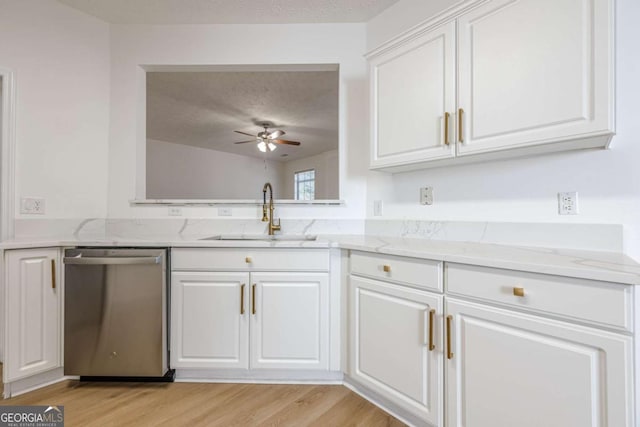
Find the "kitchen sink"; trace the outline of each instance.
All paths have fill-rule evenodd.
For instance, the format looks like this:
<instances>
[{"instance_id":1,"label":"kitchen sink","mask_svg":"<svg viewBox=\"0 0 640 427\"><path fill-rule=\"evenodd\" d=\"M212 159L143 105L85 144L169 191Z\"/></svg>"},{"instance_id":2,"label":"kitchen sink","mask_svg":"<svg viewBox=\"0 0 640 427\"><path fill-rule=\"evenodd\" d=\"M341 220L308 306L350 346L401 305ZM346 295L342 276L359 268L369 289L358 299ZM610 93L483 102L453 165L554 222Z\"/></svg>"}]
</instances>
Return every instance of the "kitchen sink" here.
<instances>
[{"instance_id":1,"label":"kitchen sink","mask_svg":"<svg viewBox=\"0 0 640 427\"><path fill-rule=\"evenodd\" d=\"M276 235L254 234L222 234L199 239L200 240L226 240L249 241L314 241L317 239L317 235L300 235L290 234Z\"/></svg>"}]
</instances>

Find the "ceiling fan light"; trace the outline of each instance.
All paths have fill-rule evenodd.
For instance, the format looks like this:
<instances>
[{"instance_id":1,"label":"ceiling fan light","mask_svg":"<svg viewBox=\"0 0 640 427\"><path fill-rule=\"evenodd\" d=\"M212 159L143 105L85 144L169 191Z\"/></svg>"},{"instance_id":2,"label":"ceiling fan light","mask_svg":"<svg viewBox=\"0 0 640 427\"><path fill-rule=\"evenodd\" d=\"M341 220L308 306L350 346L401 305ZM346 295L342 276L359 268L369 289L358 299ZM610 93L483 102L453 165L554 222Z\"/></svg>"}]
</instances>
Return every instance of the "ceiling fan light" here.
<instances>
[{"instance_id":1,"label":"ceiling fan light","mask_svg":"<svg viewBox=\"0 0 640 427\"><path fill-rule=\"evenodd\" d=\"M265 153L267 148L266 143L264 141L260 141L257 145L258 149L262 152Z\"/></svg>"},{"instance_id":2,"label":"ceiling fan light","mask_svg":"<svg viewBox=\"0 0 640 427\"><path fill-rule=\"evenodd\" d=\"M269 150L272 151L276 150L277 146L274 143L270 142L269 141L268 146Z\"/></svg>"}]
</instances>

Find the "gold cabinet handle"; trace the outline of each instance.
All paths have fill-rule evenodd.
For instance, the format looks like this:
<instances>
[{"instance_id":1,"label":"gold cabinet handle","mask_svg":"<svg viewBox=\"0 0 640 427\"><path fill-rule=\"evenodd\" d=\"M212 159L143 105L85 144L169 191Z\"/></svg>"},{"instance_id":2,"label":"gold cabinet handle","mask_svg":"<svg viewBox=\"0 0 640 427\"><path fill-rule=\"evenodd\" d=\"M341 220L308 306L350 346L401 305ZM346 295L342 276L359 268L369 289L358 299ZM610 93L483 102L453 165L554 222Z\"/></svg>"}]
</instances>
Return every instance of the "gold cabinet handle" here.
<instances>
[{"instance_id":1,"label":"gold cabinet handle","mask_svg":"<svg viewBox=\"0 0 640 427\"><path fill-rule=\"evenodd\" d=\"M250 257L246 257L245 259L245 263L249 264L252 263L252 258Z\"/></svg>"},{"instance_id":2,"label":"gold cabinet handle","mask_svg":"<svg viewBox=\"0 0 640 427\"><path fill-rule=\"evenodd\" d=\"M429 338L428 347L429 351L433 351L436 347L434 343L434 327L436 310L432 308L429 312Z\"/></svg>"},{"instance_id":3,"label":"gold cabinet handle","mask_svg":"<svg viewBox=\"0 0 640 427\"><path fill-rule=\"evenodd\" d=\"M513 290L513 295L519 297L524 297L525 295L525 291L523 287L514 287Z\"/></svg>"},{"instance_id":4,"label":"gold cabinet handle","mask_svg":"<svg viewBox=\"0 0 640 427\"><path fill-rule=\"evenodd\" d=\"M461 107L458 110L458 140L459 144L464 142L463 131L463 117L464 111Z\"/></svg>"},{"instance_id":5,"label":"gold cabinet handle","mask_svg":"<svg viewBox=\"0 0 640 427\"><path fill-rule=\"evenodd\" d=\"M245 284L242 284L240 288L240 314L243 315L244 315L245 311L244 305L244 296Z\"/></svg>"},{"instance_id":6,"label":"gold cabinet handle","mask_svg":"<svg viewBox=\"0 0 640 427\"><path fill-rule=\"evenodd\" d=\"M446 330L447 352L447 357L448 359L452 359L454 357L454 353L452 352L451 333L453 316L449 314L446 318Z\"/></svg>"},{"instance_id":7,"label":"gold cabinet handle","mask_svg":"<svg viewBox=\"0 0 640 427\"><path fill-rule=\"evenodd\" d=\"M390 273L391 271L391 266L389 265L383 265L383 271L387 273Z\"/></svg>"},{"instance_id":8,"label":"gold cabinet handle","mask_svg":"<svg viewBox=\"0 0 640 427\"><path fill-rule=\"evenodd\" d=\"M444 114L444 143L445 145L449 145L449 121L450 115L447 111Z\"/></svg>"},{"instance_id":9,"label":"gold cabinet handle","mask_svg":"<svg viewBox=\"0 0 640 427\"><path fill-rule=\"evenodd\" d=\"M51 259L51 285L52 289L55 289L56 287L56 272L55 259Z\"/></svg>"},{"instance_id":10,"label":"gold cabinet handle","mask_svg":"<svg viewBox=\"0 0 640 427\"><path fill-rule=\"evenodd\" d=\"M256 293L256 284L253 284L252 287L252 314L255 315L256 313L256 301L255 297Z\"/></svg>"}]
</instances>

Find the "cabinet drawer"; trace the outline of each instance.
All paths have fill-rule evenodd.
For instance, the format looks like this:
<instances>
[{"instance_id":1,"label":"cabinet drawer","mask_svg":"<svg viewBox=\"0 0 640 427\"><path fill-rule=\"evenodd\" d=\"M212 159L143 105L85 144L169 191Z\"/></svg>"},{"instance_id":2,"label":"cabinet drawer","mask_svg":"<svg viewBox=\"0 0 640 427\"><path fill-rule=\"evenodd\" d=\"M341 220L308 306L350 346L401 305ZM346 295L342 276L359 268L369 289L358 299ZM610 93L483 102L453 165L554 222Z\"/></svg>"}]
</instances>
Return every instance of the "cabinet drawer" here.
<instances>
[{"instance_id":1,"label":"cabinet drawer","mask_svg":"<svg viewBox=\"0 0 640 427\"><path fill-rule=\"evenodd\" d=\"M269 271L329 271L329 254L327 249L296 249L274 248L270 249L254 248L234 248L230 249L206 248L180 248L172 250L171 265L172 270L194 270L198 271L213 270L221 270L228 271L239 270L246 271L250 270Z\"/></svg>"},{"instance_id":2,"label":"cabinet drawer","mask_svg":"<svg viewBox=\"0 0 640 427\"><path fill-rule=\"evenodd\" d=\"M538 312L599 325L632 331L632 287L627 285L557 276L451 263L445 263L445 278L447 293L461 295Z\"/></svg>"},{"instance_id":3,"label":"cabinet drawer","mask_svg":"<svg viewBox=\"0 0 640 427\"><path fill-rule=\"evenodd\" d=\"M441 268L443 262L415 258L386 255L352 251L350 257L350 273L409 285L424 288L442 291Z\"/></svg>"}]
</instances>

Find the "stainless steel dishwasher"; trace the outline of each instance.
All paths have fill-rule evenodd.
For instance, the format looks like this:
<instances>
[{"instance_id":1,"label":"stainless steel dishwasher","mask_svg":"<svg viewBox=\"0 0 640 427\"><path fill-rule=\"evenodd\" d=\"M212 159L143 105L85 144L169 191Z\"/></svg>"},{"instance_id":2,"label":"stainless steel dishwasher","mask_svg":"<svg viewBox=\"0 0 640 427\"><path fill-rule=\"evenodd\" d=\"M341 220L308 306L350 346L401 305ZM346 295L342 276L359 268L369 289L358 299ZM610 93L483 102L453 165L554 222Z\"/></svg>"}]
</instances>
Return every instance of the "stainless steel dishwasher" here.
<instances>
[{"instance_id":1,"label":"stainless steel dishwasher","mask_svg":"<svg viewBox=\"0 0 640 427\"><path fill-rule=\"evenodd\" d=\"M122 249L118 248L84 249L65 249L65 278L64 375L78 375L87 380L118 379L161 381L172 381L172 372L168 371L167 332L167 249Z\"/></svg>"}]
</instances>

